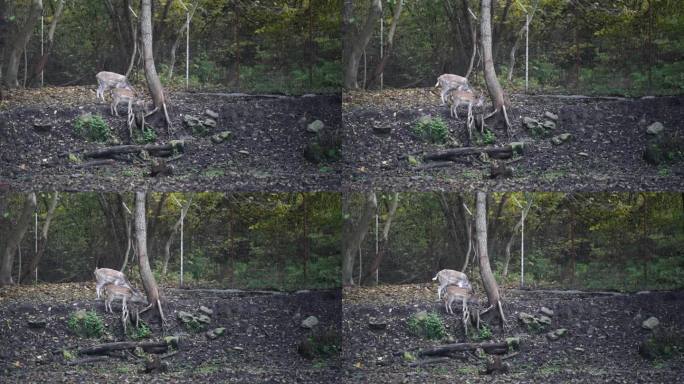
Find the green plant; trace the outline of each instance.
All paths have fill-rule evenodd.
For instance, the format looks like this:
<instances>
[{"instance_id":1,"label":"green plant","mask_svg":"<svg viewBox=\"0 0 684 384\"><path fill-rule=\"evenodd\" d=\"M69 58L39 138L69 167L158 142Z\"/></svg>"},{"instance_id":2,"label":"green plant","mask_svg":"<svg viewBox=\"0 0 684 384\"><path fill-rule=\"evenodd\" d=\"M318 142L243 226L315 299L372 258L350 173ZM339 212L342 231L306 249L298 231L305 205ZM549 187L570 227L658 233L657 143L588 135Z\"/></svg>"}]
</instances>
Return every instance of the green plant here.
<instances>
[{"instance_id":1,"label":"green plant","mask_svg":"<svg viewBox=\"0 0 684 384\"><path fill-rule=\"evenodd\" d=\"M448 126L441 118L437 117L423 116L415 122L412 128L413 133L422 139L435 143L441 144L445 142L448 136Z\"/></svg>"},{"instance_id":2,"label":"green plant","mask_svg":"<svg viewBox=\"0 0 684 384\"><path fill-rule=\"evenodd\" d=\"M80 136L98 142L106 142L111 136L111 129L100 115L85 114L76 118L73 127L75 133Z\"/></svg>"},{"instance_id":3,"label":"green plant","mask_svg":"<svg viewBox=\"0 0 684 384\"><path fill-rule=\"evenodd\" d=\"M413 315L409 318L408 323L409 330L416 335L428 339L441 339L447 336L446 331L443 322L439 314L432 312L428 314L422 312Z\"/></svg>"},{"instance_id":4,"label":"green plant","mask_svg":"<svg viewBox=\"0 0 684 384\"><path fill-rule=\"evenodd\" d=\"M668 360L679 355L684 355L684 336L679 334L672 329L665 329L659 330L657 329L654 334L645 341L639 346L639 353L644 357L650 360Z\"/></svg>"},{"instance_id":5,"label":"green plant","mask_svg":"<svg viewBox=\"0 0 684 384\"><path fill-rule=\"evenodd\" d=\"M489 340L491 339L493 335L491 329L485 324L481 324L481 327L479 331L475 337L476 340Z\"/></svg>"},{"instance_id":6,"label":"green plant","mask_svg":"<svg viewBox=\"0 0 684 384\"><path fill-rule=\"evenodd\" d=\"M485 129L483 133L477 133L476 135L477 139L476 140L479 145L490 145L495 143L496 139L495 134L491 131L489 129Z\"/></svg>"},{"instance_id":7,"label":"green plant","mask_svg":"<svg viewBox=\"0 0 684 384\"><path fill-rule=\"evenodd\" d=\"M104 327L102 319L96 312L92 311L79 310L71 315L68 321L68 326L71 331L82 337L100 337L104 331Z\"/></svg>"},{"instance_id":8,"label":"green plant","mask_svg":"<svg viewBox=\"0 0 684 384\"><path fill-rule=\"evenodd\" d=\"M127 333L130 338L134 340L138 340L148 338L150 337L152 333L150 328L145 322L141 320L137 328L131 327L127 328Z\"/></svg>"},{"instance_id":9,"label":"green plant","mask_svg":"<svg viewBox=\"0 0 684 384\"><path fill-rule=\"evenodd\" d=\"M316 332L301 342L298 346L298 353L309 359L326 359L338 355L340 350L340 336L339 331L332 328L328 328L321 331Z\"/></svg>"},{"instance_id":10,"label":"green plant","mask_svg":"<svg viewBox=\"0 0 684 384\"><path fill-rule=\"evenodd\" d=\"M156 141L157 137L156 131L147 125L141 131L137 130L134 131L134 141L138 143L152 143Z\"/></svg>"}]
</instances>

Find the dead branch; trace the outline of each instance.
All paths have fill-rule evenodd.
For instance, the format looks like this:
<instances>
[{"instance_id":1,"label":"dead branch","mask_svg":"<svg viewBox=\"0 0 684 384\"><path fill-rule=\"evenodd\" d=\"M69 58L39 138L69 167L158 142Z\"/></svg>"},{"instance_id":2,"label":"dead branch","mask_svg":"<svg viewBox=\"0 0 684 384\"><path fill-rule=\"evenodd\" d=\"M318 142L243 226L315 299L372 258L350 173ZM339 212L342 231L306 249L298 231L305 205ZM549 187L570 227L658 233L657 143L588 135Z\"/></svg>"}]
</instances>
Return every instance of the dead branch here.
<instances>
[{"instance_id":1,"label":"dead branch","mask_svg":"<svg viewBox=\"0 0 684 384\"><path fill-rule=\"evenodd\" d=\"M141 151L146 151L152 155L171 155L174 151L183 152L185 147L184 141L180 140L175 140L166 144L156 145L157 144L135 145L123 145L108 147L84 153L83 158L105 158L120 154L124 154L137 153Z\"/></svg>"},{"instance_id":2,"label":"dead branch","mask_svg":"<svg viewBox=\"0 0 684 384\"><path fill-rule=\"evenodd\" d=\"M145 352L156 353L162 353L167 351L169 345L164 341L159 342L114 342L101 344L77 350L79 354L94 355L105 354L112 351L120 350L133 349L138 347L142 348Z\"/></svg>"},{"instance_id":3,"label":"dead branch","mask_svg":"<svg viewBox=\"0 0 684 384\"><path fill-rule=\"evenodd\" d=\"M92 357L88 357L80 359L69 361L66 364L70 366L85 364L93 362L109 360L111 358L108 356L94 356Z\"/></svg>"},{"instance_id":4,"label":"dead branch","mask_svg":"<svg viewBox=\"0 0 684 384\"><path fill-rule=\"evenodd\" d=\"M461 156L478 155L481 153L487 153L490 157L504 159L512 157L514 152L519 151L519 147L515 147L510 144L500 147L468 147L456 148L437 152L429 153L424 156L424 160L439 161L453 161L453 159Z\"/></svg>"},{"instance_id":5,"label":"dead branch","mask_svg":"<svg viewBox=\"0 0 684 384\"><path fill-rule=\"evenodd\" d=\"M509 348L508 343L504 342L498 343L464 343L448 344L433 348L426 349L418 351L418 356L441 356L448 355L454 352L472 351L481 348L488 354L503 354L507 353Z\"/></svg>"}]
</instances>

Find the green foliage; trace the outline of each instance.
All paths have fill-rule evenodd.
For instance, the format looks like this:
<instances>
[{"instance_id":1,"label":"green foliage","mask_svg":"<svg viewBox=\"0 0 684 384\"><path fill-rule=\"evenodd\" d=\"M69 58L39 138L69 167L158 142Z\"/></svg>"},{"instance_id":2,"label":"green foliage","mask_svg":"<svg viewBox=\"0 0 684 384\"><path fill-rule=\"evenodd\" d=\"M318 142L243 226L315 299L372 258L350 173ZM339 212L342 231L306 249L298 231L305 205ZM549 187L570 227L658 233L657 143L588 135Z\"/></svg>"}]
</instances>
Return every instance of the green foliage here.
<instances>
[{"instance_id":1,"label":"green foliage","mask_svg":"<svg viewBox=\"0 0 684 384\"><path fill-rule=\"evenodd\" d=\"M149 338L152 334L151 330L147 324L140 319L138 328L132 327L127 327L127 333L130 338L134 340L139 340Z\"/></svg>"},{"instance_id":2,"label":"green foliage","mask_svg":"<svg viewBox=\"0 0 684 384\"><path fill-rule=\"evenodd\" d=\"M157 139L157 135L155 130L148 125L146 124L142 131L138 130L134 130L134 141L137 143L154 143Z\"/></svg>"},{"instance_id":3,"label":"green foliage","mask_svg":"<svg viewBox=\"0 0 684 384\"><path fill-rule=\"evenodd\" d=\"M479 341L486 340L490 340L493 336L491 329L485 324L481 322L480 329L474 338Z\"/></svg>"},{"instance_id":4,"label":"green foliage","mask_svg":"<svg viewBox=\"0 0 684 384\"><path fill-rule=\"evenodd\" d=\"M338 355L340 351L340 347L341 337L338 329L328 328L322 331L317 331L312 335L307 338L307 342L300 345L300 353L303 353L307 358L324 359L328 359Z\"/></svg>"},{"instance_id":5,"label":"green foliage","mask_svg":"<svg viewBox=\"0 0 684 384\"><path fill-rule=\"evenodd\" d=\"M435 143L441 144L445 143L449 133L447 124L439 117L434 117L424 116L417 120L412 127L412 132L421 139Z\"/></svg>"},{"instance_id":6,"label":"green foliage","mask_svg":"<svg viewBox=\"0 0 684 384\"><path fill-rule=\"evenodd\" d=\"M664 329L660 330L656 329L653 335L646 339L639 347L639 353L646 358L650 360L668 360L678 356L684 355L684 337L672 329Z\"/></svg>"},{"instance_id":7,"label":"green foliage","mask_svg":"<svg viewBox=\"0 0 684 384\"><path fill-rule=\"evenodd\" d=\"M111 129L100 115L85 114L76 118L73 125L74 132L79 136L88 139L99 142L106 142L111 136Z\"/></svg>"},{"instance_id":8,"label":"green foliage","mask_svg":"<svg viewBox=\"0 0 684 384\"><path fill-rule=\"evenodd\" d=\"M412 315L408 320L408 325L409 329L414 335L429 339L443 339L447 334L442 319L438 313L432 312L424 316L417 316L417 314Z\"/></svg>"},{"instance_id":9,"label":"green foliage","mask_svg":"<svg viewBox=\"0 0 684 384\"><path fill-rule=\"evenodd\" d=\"M199 333L205 330L206 328L206 324L200 322L195 319L183 323L186 329L194 333Z\"/></svg>"},{"instance_id":10,"label":"green foliage","mask_svg":"<svg viewBox=\"0 0 684 384\"><path fill-rule=\"evenodd\" d=\"M475 136L475 140L478 145L489 145L494 144L496 140L496 136L495 135L491 130L487 129L485 129L483 133L478 132L480 131L475 130L474 132Z\"/></svg>"},{"instance_id":11,"label":"green foliage","mask_svg":"<svg viewBox=\"0 0 684 384\"><path fill-rule=\"evenodd\" d=\"M103 321L97 313L93 311L86 311L82 310L74 313L69 317L68 326L70 330L81 337L87 337L89 338L102 336L104 329Z\"/></svg>"}]
</instances>

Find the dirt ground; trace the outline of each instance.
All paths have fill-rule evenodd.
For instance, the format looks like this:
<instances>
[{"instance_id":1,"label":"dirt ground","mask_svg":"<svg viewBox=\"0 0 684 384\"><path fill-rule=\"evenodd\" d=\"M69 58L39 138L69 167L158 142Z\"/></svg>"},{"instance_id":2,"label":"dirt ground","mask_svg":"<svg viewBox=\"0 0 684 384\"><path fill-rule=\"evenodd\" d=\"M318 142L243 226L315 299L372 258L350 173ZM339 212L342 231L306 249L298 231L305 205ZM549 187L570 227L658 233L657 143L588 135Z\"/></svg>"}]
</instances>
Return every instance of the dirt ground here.
<instances>
[{"instance_id":1,"label":"dirt ground","mask_svg":"<svg viewBox=\"0 0 684 384\"><path fill-rule=\"evenodd\" d=\"M326 359L306 359L297 353L297 344L313 332L300 326L301 320L313 314L321 321L317 327L331 328L339 332L341 319L341 294L340 290L303 292L294 294L260 294L253 292L229 293L188 290L164 290L168 303L165 307L170 326L166 335L180 335L178 354L163 360L168 362L169 368L166 373L140 373L144 361L131 357L123 359L113 357L106 361L71 366L67 365L61 350L68 347L72 352L79 348L109 341L121 341L122 331L119 314L105 314L103 301L95 300L94 284L69 283L5 288L0 292L0 382L7 383L124 383L135 382L158 383L267 383L318 383L331 382L339 376L339 360L337 356ZM100 340L80 338L67 329L67 320L70 314L79 309L93 310L104 316L107 334ZM197 313L200 304L214 310L209 328L226 327L226 334L214 340L209 340L204 333L193 333L177 324L176 313L181 310ZM26 325L29 319L44 319L48 324L44 329L33 329ZM152 340L161 339L157 325L150 322L155 335Z\"/></svg>"},{"instance_id":2,"label":"dirt ground","mask_svg":"<svg viewBox=\"0 0 684 384\"><path fill-rule=\"evenodd\" d=\"M508 374L483 375L478 372L485 368L485 361L464 351L446 362L419 367L409 367L402 357L393 357L394 352L439 345L440 341L428 341L413 335L408 329L407 319L419 310L436 311L444 320L453 343L465 341L458 315L447 315L442 304L436 302L436 285L414 284L345 290L343 301L343 372L347 382L398 383L490 383L667 383L684 382L684 355L661 361L648 361L639 355L638 346L651 332L641 328L641 323L650 316L656 316L660 321L660 328L672 330L680 335L684 334L684 292L657 292L621 295L581 292L560 294L547 291L531 291L509 290L504 292L504 308L508 321L508 329L502 334L499 327L494 328L493 341L502 341L507 337L520 336L521 344L519 353L505 360L511 366ZM548 340L543 333L530 333L516 318L520 311L537 316L542 305L554 311L550 329L567 328L568 334L555 341ZM370 330L369 323L370 318L387 323L385 331Z\"/></svg>"},{"instance_id":3,"label":"dirt ground","mask_svg":"<svg viewBox=\"0 0 684 384\"><path fill-rule=\"evenodd\" d=\"M62 87L13 91L0 105L0 188L11 189L124 191L146 186L159 191L204 190L261 191L265 190L296 191L338 190L340 177L334 163L313 164L303 157L304 148L317 136L306 131L306 124L299 121L304 118L308 124L318 119L330 130L338 130L341 124L340 95L306 95L299 97L271 95L242 95L215 93L168 92L167 96L173 131L169 136L162 120L150 120L156 129L158 145L173 139L185 139L186 150L181 157L167 162L174 167L173 176L150 177L150 160L138 155L119 156L115 164L86 167L70 158L69 154L77 155L108 145L88 141L74 133L73 122L82 113L100 114L113 129L117 142L127 144L129 135L125 117L110 116L109 102L96 101L94 87ZM228 130L233 134L229 140L215 144L206 136L195 133L184 125L182 115L189 114L203 119L207 108L219 114L216 127L208 130L209 135ZM46 124L52 127L45 132L39 129ZM119 111L125 115L124 108Z\"/></svg>"},{"instance_id":4,"label":"dirt ground","mask_svg":"<svg viewBox=\"0 0 684 384\"><path fill-rule=\"evenodd\" d=\"M382 188L397 190L436 190L486 188L496 191L523 190L568 191L639 191L681 190L684 186L684 159L658 166L649 165L642 157L648 138L646 127L655 121L662 122L668 135L684 136L684 96L641 99L591 98L571 98L559 96L542 96L510 95L511 107L508 111L512 127L510 141L503 128L494 130L497 145L519 140L525 143L525 153L519 157L501 162L513 168L512 176L490 180L489 163L473 156L463 158L442 168L420 169L424 164L410 164L407 156L412 154L419 162L424 154L445 149L450 145L430 144L416 137L411 131L414 122L422 116L441 117L448 125L453 147L468 145L468 137L465 125L465 106L460 109L460 120L451 119L447 106L441 106L437 90L429 88L397 89L374 92L351 92L343 95L343 146L344 162L342 172L344 176L343 188L351 190ZM557 146L553 145L548 137L532 137L522 126L522 117L541 119L546 110L558 115L557 126L550 135L571 134L572 140ZM391 128L391 133L385 135L373 133L373 128Z\"/></svg>"}]
</instances>

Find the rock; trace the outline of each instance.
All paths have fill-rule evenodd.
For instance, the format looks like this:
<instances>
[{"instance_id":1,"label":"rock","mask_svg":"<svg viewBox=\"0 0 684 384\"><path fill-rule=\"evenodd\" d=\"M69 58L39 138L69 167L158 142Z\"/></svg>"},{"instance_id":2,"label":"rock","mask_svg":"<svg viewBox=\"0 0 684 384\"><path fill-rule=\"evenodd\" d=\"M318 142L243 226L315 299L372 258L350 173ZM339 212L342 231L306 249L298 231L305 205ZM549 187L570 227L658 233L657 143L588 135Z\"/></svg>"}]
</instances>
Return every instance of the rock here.
<instances>
[{"instance_id":1,"label":"rock","mask_svg":"<svg viewBox=\"0 0 684 384\"><path fill-rule=\"evenodd\" d=\"M218 113L210 109L206 109L205 112L205 114L213 119L218 119L219 115Z\"/></svg>"},{"instance_id":2,"label":"rock","mask_svg":"<svg viewBox=\"0 0 684 384\"><path fill-rule=\"evenodd\" d=\"M554 121L548 120L546 120L541 124L544 128L552 130L556 128L556 124Z\"/></svg>"},{"instance_id":3,"label":"rock","mask_svg":"<svg viewBox=\"0 0 684 384\"><path fill-rule=\"evenodd\" d=\"M70 153L69 152L68 157L69 162L74 163L80 163L81 161L81 159L76 155L72 153Z\"/></svg>"},{"instance_id":4,"label":"rock","mask_svg":"<svg viewBox=\"0 0 684 384\"><path fill-rule=\"evenodd\" d=\"M408 161L411 166L416 166L420 164L420 161L415 157L417 156L409 155L407 158Z\"/></svg>"},{"instance_id":5,"label":"rock","mask_svg":"<svg viewBox=\"0 0 684 384\"><path fill-rule=\"evenodd\" d=\"M589 157L589 154L585 152L579 152L578 155L581 156L585 157Z\"/></svg>"},{"instance_id":6,"label":"rock","mask_svg":"<svg viewBox=\"0 0 684 384\"><path fill-rule=\"evenodd\" d=\"M81 321L85 319L86 315L86 311L85 309L81 309L77 311L73 315L76 320Z\"/></svg>"},{"instance_id":7,"label":"rock","mask_svg":"<svg viewBox=\"0 0 684 384\"><path fill-rule=\"evenodd\" d=\"M166 343L174 347L175 348L177 348L179 343L179 336L165 336L164 339Z\"/></svg>"},{"instance_id":8,"label":"rock","mask_svg":"<svg viewBox=\"0 0 684 384\"><path fill-rule=\"evenodd\" d=\"M150 176L153 177L172 176L175 169L173 165L169 164L163 159L152 159L150 166Z\"/></svg>"},{"instance_id":9,"label":"rock","mask_svg":"<svg viewBox=\"0 0 684 384\"><path fill-rule=\"evenodd\" d=\"M35 131L39 133L46 133L51 131L53 127L52 124L43 122L34 122L33 126Z\"/></svg>"},{"instance_id":10,"label":"rock","mask_svg":"<svg viewBox=\"0 0 684 384\"><path fill-rule=\"evenodd\" d=\"M188 323L194 320L196 320L195 316L193 314L183 311L179 311L177 314L177 318L184 323Z\"/></svg>"},{"instance_id":11,"label":"rock","mask_svg":"<svg viewBox=\"0 0 684 384\"><path fill-rule=\"evenodd\" d=\"M520 338L518 337L510 337L505 339L510 349L515 350L519 349L520 345Z\"/></svg>"},{"instance_id":12,"label":"rock","mask_svg":"<svg viewBox=\"0 0 684 384\"><path fill-rule=\"evenodd\" d=\"M184 115L183 117L183 121L189 128L193 128L199 125L200 123L200 119L194 116L190 115Z\"/></svg>"},{"instance_id":13,"label":"rock","mask_svg":"<svg viewBox=\"0 0 684 384\"><path fill-rule=\"evenodd\" d=\"M518 315L519 320L531 330L540 330L551 324L551 320L549 317L542 315L538 317L528 314L524 312L520 312Z\"/></svg>"},{"instance_id":14,"label":"rock","mask_svg":"<svg viewBox=\"0 0 684 384\"><path fill-rule=\"evenodd\" d=\"M235 346L234 345L233 350L240 351L244 351L244 348L243 347Z\"/></svg>"},{"instance_id":15,"label":"rock","mask_svg":"<svg viewBox=\"0 0 684 384\"><path fill-rule=\"evenodd\" d=\"M369 320L368 325L371 330L385 330L387 327L387 322L372 318L370 319Z\"/></svg>"},{"instance_id":16,"label":"rock","mask_svg":"<svg viewBox=\"0 0 684 384\"><path fill-rule=\"evenodd\" d=\"M540 310L540 312L547 316L552 317L554 314L553 310L550 309L546 307L541 307Z\"/></svg>"},{"instance_id":17,"label":"rock","mask_svg":"<svg viewBox=\"0 0 684 384\"><path fill-rule=\"evenodd\" d=\"M296 294L306 294L311 293L311 291L306 289L302 289L304 290L299 290L294 293Z\"/></svg>"},{"instance_id":18,"label":"rock","mask_svg":"<svg viewBox=\"0 0 684 384\"><path fill-rule=\"evenodd\" d=\"M536 318L535 317L536 321L542 324L550 325L551 323L551 318L543 315Z\"/></svg>"},{"instance_id":19,"label":"rock","mask_svg":"<svg viewBox=\"0 0 684 384\"><path fill-rule=\"evenodd\" d=\"M662 123L658 122L654 122L648 126L646 130L647 134L653 135L657 135L661 133L664 129L664 127Z\"/></svg>"},{"instance_id":20,"label":"rock","mask_svg":"<svg viewBox=\"0 0 684 384\"><path fill-rule=\"evenodd\" d=\"M232 136L232 132L230 131L224 131L217 134L211 136L211 141L216 144L220 143L227 140Z\"/></svg>"},{"instance_id":21,"label":"rock","mask_svg":"<svg viewBox=\"0 0 684 384\"><path fill-rule=\"evenodd\" d=\"M568 133L565 133L558 135L551 138L551 142L555 145L560 145L566 142L572 138L572 135Z\"/></svg>"},{"instance_id":22,"label":"rock","mask_svg":"<svg viewBox=\"0 0 684 384\"><path fill-rule=\"evenodd\" d=\"M325 124L320 120L316 120L311 123L307 125L307 132L316 133L317 133L325 127Z\"/></svg>"},{"instance_id":23,"label":"rock","mask_svg":"<svg viewBox=\"0 0 684 384\"><path fill-rule=\"evenodd\" d=\"M524 148L524 143L522 142L511 142L510 145L513 153L516 154L523 154Z\"/></svg>"},{"instance_id":24,"label":"rock","mask_svg":"<svg viewBox=\"0 0 684 384\"><path fill-rule=\"evenodd\" d=\"M490 166L490 178L493 179L500 177L513 177L513 167L509 166L505 164L501 164L492 163Z\"/></svg>"},{"instance_id":25,"label":"rock","mask_svg":"<svg viewBox=\"0 0 684 384\"><path fill-rule=\"evenodd\" d=\"M225 332L226 329L223 327L218 327L220 328L216 328L212 331L218 336L222 336Z\"/></svg>"},{"instance_id":26,"label":"rock","mask_svg":"<svg viewBox=\"0 0 684 384\"><path fill-rule=\"evenodd\" d=\"M531 315L524 312L520 312L518 315L519 320L523 322L523 324L530 324L535 322L535 320L534 316Z\"/></svg>"},{"instance_id":27,"label":"rock","mask_svg":"<svg viewBox=\"0 0 684 384\"><path fill-rule=\"evenodd\" d=\"M225 333L225 328L221 328L223 327L219 328L216 328L212 330L206 332L205 335L211 340L213 340L221 336Z\"/></svg>"},{"instance_id":28,"label":"rock","mask_svg":"<svg viewBox=\"0 0 684 384\"><path fill-rule=\"evenodd\" d=\"M208 316L214 315L213 314L213 310L210 309L204 306L200 306L199 311L203 313Z\"/></svg>"},{"instance_id":29,"label":"rock","mask_svg":"<svg viewBox=\"0 0 684 384\"><path fill-rule=\"evenodd\" d=\"M418 321L423 321L427 320L428 316L428 315L427 311L423 310L421 311L420 311L415 314L414 313L414 318Z\"/></svg>"},{"instance_id":30,"label":"rock","mask_svg":"<svg viewBox=\"0 0 684 384\"><path fill-rule=\"evenodd\" d=\"M218 125L217 124L216 120L210 118L206 118L202 123L205 127L214 128Z\"/></svg>"},{"instance_id":31,"label":"rock","mask_svg":"<svg viewBox=\"0 0 684 384\"><path fill-rule=\"evenodd\" d=\"M377 134L390 134L392 130L392 127L390 126L373 126L373 132Z\"/></svg>"},{"instance_id":32,"label":"rock","mask_svg":"<svg viewBox=\"0 0 684 384\"><path fill-rule=\"evenodd\" d=\"M559 328L559 329L546 333L546 337L550 340L554 341L566 335L567 333L567 329L563 328Z\"/></svg>"},{"instance_id":33,"label":"rock","mask_svg":"<svg viewBox=\"0 0 684 384\"><path fill-rule=\"evenodd\" d=\"M665 156L658 142L649 142L647 146L643 153L643 159L648 163L652 165L657 165L661 164L665 160Z\"/></svg>"},{"instance_id":34,"label":"rock","mask_svg":"<svg viewBox=\"0 0 684 384\"><path fill-rule=\"evenodd\" d=\"M655 329L659 324L659 320L655 317L652 316L642 322L642 328L646 329L651 330Z\"/></svg>"},{"instance_id":35,"label":"rock","mask_svg":"<svg viewBox=\"0 0 684 384\"><path fill-rule=\"evenodd\" d=\"M209 324L211 322L211 318L209 316L202 314L196 318L197 320L198 321L205 324Z\"/></svg>"},{"instance_id":36,"label":"rock","mask_svg":"<svg viewBox=\"0 0 684 384\"><path fill-rule=\"evenodd\" d=\"M534 129L540 126L540 124L538 120L528 117L524 117L523 120L523 124L525 128L530 129Z\"/></svg>"},{"instance_id":37,"label":"rock","mask_svg":"<svg viewBox=\"0 0 684 384\"><path fill-rule=\"evenodd\" d=\"M302 328L311 329L318 325L319 321L317 317L315 316L309 316L301 322L301 326Z\"/></svg>"},{"instance_id":38,"label":"rock","mask_svg":"<svg viewBox=\"0 0 684 384\"><path fill-rule=\"evenodd\" d=\"M559 116L549 111L546 111L543 116L546 118L550 119L554 121L557 121Z\"/></svg>"},{"instance_id":39,"label":"rock","mask_svg":"<svg viewBox=\"0 0 684 384\"><path fill-rule=\"evenodd\" d=\"M28 320L28 327L36 329L45 328L47 324L47 321L44 319L32 319Z\"/></svg>"}]
</instances>

